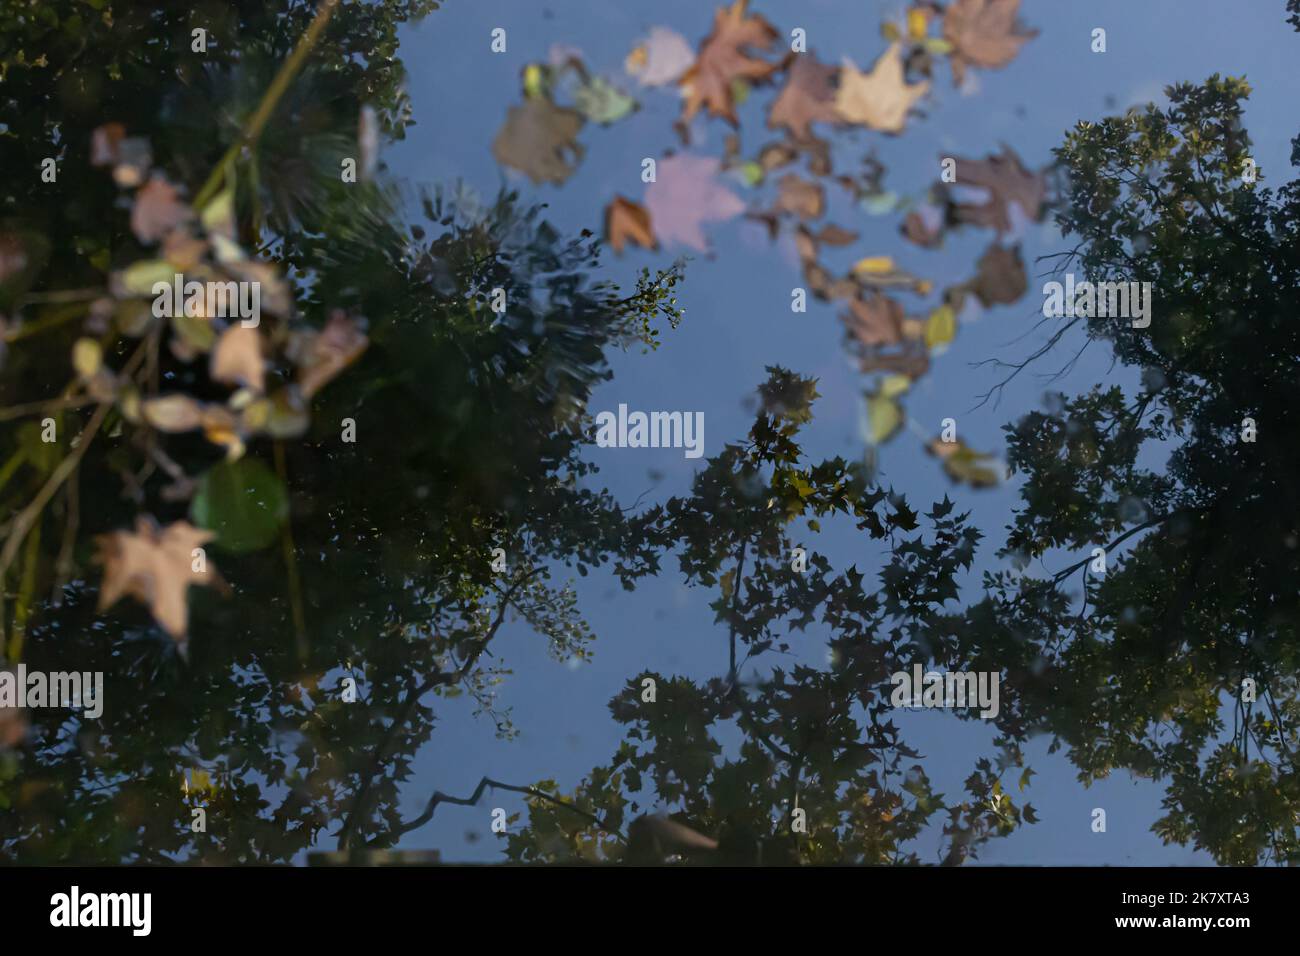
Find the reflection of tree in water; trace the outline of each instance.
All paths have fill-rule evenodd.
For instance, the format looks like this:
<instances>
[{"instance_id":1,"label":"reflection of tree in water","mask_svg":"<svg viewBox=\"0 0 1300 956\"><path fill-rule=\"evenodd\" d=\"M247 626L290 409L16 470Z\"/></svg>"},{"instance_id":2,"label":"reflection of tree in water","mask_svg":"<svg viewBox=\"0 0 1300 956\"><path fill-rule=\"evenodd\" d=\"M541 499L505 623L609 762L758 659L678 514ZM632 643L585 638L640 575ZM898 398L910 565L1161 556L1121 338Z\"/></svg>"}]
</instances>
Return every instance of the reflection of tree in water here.
<instances>
[{"instance_id":1,"label":"reflection of tree in water","mask_svg":"<svg viewBox=\"0 0 1300 956\"><path fill-rule=\"evenodd\" d=\"M0 848L19 861L285 860L327 839L345 847L388 846L447 808L439 795L415 818L398 814L400 790L445 698L464 695L507 737L513 728L493 696L506 671L489 653L502 621L521 616L560 658L584 654L592 637L559 573L608 566L629 589L672 556L686 582L714 590L717 677L632 674L610 709L627 734L616 755L573 787L498 778L529 791L528 821L507 842L509 860L720 859L735 862L959 862L1036 815L1021 799L1023 742L1049 731L1089 782L1118 768L1162 779L1167 793L1161 836L1206 847L1221 861L1296 860L1296 623L1297 504L1289 467L1295 438L1298 187L1242 187L1247 140L1237 121L1242 85L1217 79L1174 92L1172 109L1077 129L1058 153L1069 180L1061 223L1082 240L1067 267L1095 277L1153 281L1156 319L1143 331L1090 320L1087 331L1142 375L1135 393L1101 387L1010 426L1010 461L1027 479L1003 549L1018 566L1062 547L1087 557L1053 577L998 572L984 597L957 611L958 584L981 536L947 499L920 515L848 461L809 462L798 444L812 420L813 382L773 368L750 434L707 461L688 495L638 510L588 486L586 399L608 374L607 350L652 341L657 318L677 319L670 300L678 270L649 274L627 295L589 279L601 267L594 241L565 238L508 196L485 208L468 196L422 198L423 221L410 225L395 196L373 186L341 191L329 142L352 143L363 86L377 91L384 128L401 134L400 65L356 66L339 31L317 51L367 75L306 72L284 108L306 112L315 147L273 122L258 150L257 202L239 211L240 235L298 278L299 308L316 316L336 306L370 318L363 359L316 397L307 437L249 450L277 461L291 494L291 536L252 554L218 557L234 598L192 590L191 659L183 662L135 605L96 616L89 535L128 524L137 504L119 497L127 440L100 440L83 458L75 575L60 605L35 607L21 650L28 668L106 672L106 713L94 722L57 710L29 710L26 744L0 754ZM1006 673L989 753L971 758L962 794L935 793L933 771L892 720L889 676L913 663ZM237 134L207 143L184 130L206 97L246 96L250 113L265 85L250 47L238 71L224 69L224 50L155 129L160 98L154 74L127 75L132 95L100 104L79 137L109 113L152 141L161 164L197 184ZM55 203L28 182L6 184L26 218L17 233L73 288L101 281L88 259L125 238L118 219L87 226L81 209L109 209L113 190L90 172ZM4 369L4 406L26 402L34 383L63 380L72 330L53 347L12 349ZM822 526L846 525L882 545L879 566L835 568L814 547ZM3 142L6 168L36 168L50 117L32 110ZM304 24L272 28L260 10L243 15L268 64L282 61ZM192 833L181 774L208 771L208 833ZM379 49L418 4L383 4L386 14L349 33ZM111 73L130 31L78 53L79 70ZM33 547L42 582L63 562L58 522ZM11 74L21 100L49 97L52 77L27 69ZM207 468L214 454L199 438L170 447L186 471ZM6 513L39 486L44 474L19 472L2 492ZM139 490L160 519L184 513L157 500L161 474ZM500 317L487 307L492 289L505 288L511 307ZM355 418L359 442L339 444L336 422ZM1105 576L1089 570L1096 546L1108 549ZM474 793L473 781L443 781L456 798ZM346 676L357 680L357 703L339 700ZM829 635L824 665L806 644ZM1255 442L1241 441L1245 417L1259 428ZM4 460L26 439L3 435ZM807 548L807 570L794 569L795 547Z\"/></svg>"},{"instance_id":2,"label":"reflection of tree in water","mask_svg":"<svg viewBox=\"0 0 1300 956\"><path fill-rule=\"evenodd\" d=\"M1297 337L1300 181L1271 190L1251 179L1249 139L1240 122L1246 83L1212 76L1204 85L1171 87L1169 105L1077 128L1057 153L1071 180L1061 226L1079 242L1060 270L1152 281L1156 316L1148 330L1105 319L1062 320L1062 326L1080 324L1142 378L1131 393L1103 385L1024 418L1009 430L1011 462L1027 479L1005 549L1023 562L1059 547L1089 555L1049 578L1000 574L989 598L966 614L954 645L988 651L1009 668L1026 712L1065 745L1085 782L1121 768L1165 781L1165 814L1154 828L1165 840L1202 846L1224 863L1300 861L1297 672L1297 573L1300 569L1300 503L1294 483L1300 341ZM1105 575L1092 571L1094 546L1108 550ZM1069 586L1082 586L1082 602L1062 593ZM1294 140L1292 162L1300 163L1299 138Z\"/></svg>"}]
</instances>

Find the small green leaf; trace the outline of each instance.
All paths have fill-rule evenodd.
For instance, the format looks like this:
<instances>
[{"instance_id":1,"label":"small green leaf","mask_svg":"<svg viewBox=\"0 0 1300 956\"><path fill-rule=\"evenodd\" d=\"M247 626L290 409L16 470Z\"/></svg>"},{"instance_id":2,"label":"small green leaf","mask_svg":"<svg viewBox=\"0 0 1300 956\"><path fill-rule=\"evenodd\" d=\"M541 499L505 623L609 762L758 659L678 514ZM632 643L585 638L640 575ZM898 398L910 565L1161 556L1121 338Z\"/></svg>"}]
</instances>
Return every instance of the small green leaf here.
<instances>
[{"instance_id":1,"label":"small green leaf","mask_svg":"<svg viewBox=\"0 0 1300 956\"><path fill-rule=\"evenodd\" d=\"M288 514L288 500L286 490L277 475L255 458L244 457L234 462L224 461L211 469L201 478L191 506L191 518L196 525L214 531L217 536L214 543L226 551L241 552L259 549L273 542Z\"/></svg>"}]
</instances>

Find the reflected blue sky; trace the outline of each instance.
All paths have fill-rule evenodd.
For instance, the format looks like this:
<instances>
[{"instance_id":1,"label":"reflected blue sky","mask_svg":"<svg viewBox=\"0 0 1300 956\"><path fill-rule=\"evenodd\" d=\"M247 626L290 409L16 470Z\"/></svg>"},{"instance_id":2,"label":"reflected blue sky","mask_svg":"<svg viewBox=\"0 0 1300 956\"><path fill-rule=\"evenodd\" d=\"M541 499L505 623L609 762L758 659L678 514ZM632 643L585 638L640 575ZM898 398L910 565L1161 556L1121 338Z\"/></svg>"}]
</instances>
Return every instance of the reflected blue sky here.
<instances>
[{"instance_id":1,"label":"reflected blue sky","mask_svg":"<svg viewBox=\"0 0 1300 956\"><path fill-rule=\"evenodd\" d=\"M1214 0L1095 0L1086 4L1025 0L1021 17L1041 33L1006 70L977 72L979 91L963 97L942 66L924 110L898 139L861 131L835 153L839 164L872 148L887 168L886 188L917 197L935 180L940 156L982 157L1008 143L1029 166L1042 166L1069 126L1157 97L1171 81L1201 81L1212 73L1245 75L1254 87L1245 118L1265 181L1290 179L1289 142L1298 129L1294 78L1299 39L1286 23L1282 0L1227 4ZM580 50L590 70L623 80L623 58L652 25L668 25L696 44L710 29L714 4L691 0L472 0L448 0L443 9L403 33L401 55L409 71L416 126L383 156L395 177L430 184L461 180L490 196L505 181L528 199L548 203L548 219L563 232L601 228L603 206L616 194L641 199L640 160L679 145L672 126L681 104L671 91L645 90L638 113L608 128L587 125L580 137L587 151L579 170L563 187L537 186L497 165L489 148L509 106L520 99L520 70L559 43ZM462 700L438 704L439 729L421 752L404 791L404 811L415 816L433 790L467 794L484 774L519 784L554 778L565 791L617 749L622 736L605 705L627 679L645 668L704 677L726 672L726 642L708 607L712 592L682 586L672 560L661 575L626 594L610 576L598 573L577 582L583 608L597 636L594 660L574 668L549 659L543 639L516 624L493 647L513 673L500 690L499 704L512 710L521 735L505 743ZM810 456L860 456L860 376L845 357L835 308L813 301L804 315L790 312L790 288L802 284L790 240L772 243L756 223L735 220L710 229L716 256L691 261L680 296L687 316L656 353L616 356L614 380L599 390L591 407L704 411L706 456L744 434L752 417L744 404L773 362L819 378L821 397L804 445ZM1160 813L1161 787L1120 772L1086 790L1063 755L1049 755L1041 738L1025 749L1036 774L1026 792L1042 820L982 849L984 863L1117 864L1209 864L1209 855L1163 844L1148 830ZM1023 301L973 317L905 400L910 418L934 433L945 416L957 419L961 438L977 450L1002 451L1001 425L1042 404L1045 382L1083 343L1069 339L1006 388L997 406L976 404L1005 373L973 364L991 358L1019 361L1045 339L1033 329L1042 300L1033 257L1063 250L1064 242L1049 223L1030 227L1023 240L1032 286ZM904 4L857 0L758 0L750 5L784 32L801 26L820 60L868 65L883 50L879 21L900 13ZM903 434L883 449L881 480L907 492L914 507L950 493L988 535L963 597L974 600L980 572L995 566L1004 524L1017 499L1014 482L987 492L952 487L913 435ZM869 217L832 189L828 219L861 233L838 264L866 255L894 255L901 266L933 280L937 290L966 278L992 235L979 231L952 234L941 251L922 251L897 237L897 216ZM624 502L684 493L701 461L685 459L679 449L591 449L604 481ZM903 714L900 723L941 791L954 792L990 735L982 726L936 713ZM430 824L404 838L401 847L439 847L447 860L492 860L500 853L489 826L492 807L523 810L514 794L497 794L477 808L441 807ZM806 541L840 567L854 562L874 576L879 548L859 535L833 530ZM1100 381L1127 383L1095 344L1053 387L1072 394ZM774 137L764 126L765 95L740 109L743 151L751 155ZM607 258L610 276L630 285L640 265L666 265L680 249ZM696 120L691 150L720 156L726 123ZM825 638L811 629L795 646L805 661L823 663ZM497 26L508 30L507 53L491 54L488 35ZM1090 832L1092 807L1107 809L1108 833ZM1107 30L1107 53L1090 52L1091 31ZM924 859L938 852L938 836L919 845Z\"/></svg>"}]
</instances>

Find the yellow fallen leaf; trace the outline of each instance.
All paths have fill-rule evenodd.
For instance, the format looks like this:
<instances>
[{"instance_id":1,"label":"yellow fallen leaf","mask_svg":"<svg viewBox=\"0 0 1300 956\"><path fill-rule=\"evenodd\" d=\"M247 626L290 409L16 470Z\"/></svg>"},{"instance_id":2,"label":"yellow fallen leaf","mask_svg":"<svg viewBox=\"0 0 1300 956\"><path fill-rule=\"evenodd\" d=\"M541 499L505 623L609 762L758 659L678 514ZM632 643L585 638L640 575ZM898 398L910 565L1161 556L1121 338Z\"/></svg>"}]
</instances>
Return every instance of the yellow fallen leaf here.
<instances>
[{"instance_id":1,"label":"yellow fallen leaf","mask_svg":"<svg viewBox=\"0 0 1300 956\"><path fill-rule=\"evenodd\" d=\"M868 440L873 444L880 444L893 435L901 425L903 418L901 408L893 399L882 395L868 395L866 401L866 420Z\"/></svg>"},{"instance_id":2,"label":"yellow fallen leaf","mask_svg":"<svg viewBox=\"0 0 1300 956\"><path fill-rule=\"evenodd\" d=\"M889 256L877 256L863 258L854 264L852 271L856 273L875 274L885 274L894 271L895 267L894 260Z\"/></svg>"},{"instance_id":3,"label":"yellow fallen leaf","mask_svg":"<svg viewBox=\"0 0 1300 956\"><path fill-rule=\"evenodd\" d=\"M927 347L933 349L939 346L947 345L955 338L957 326L955 314L951 307L944 305L934 310L931 314L926 324L925 339Z\"/></svg>"},{"instance_id":4,"label":"yellow fallen leaf","mask_svg":"<svg viewBox=\"0 0 1300 956\"><path fill-rule=\"evenodd\" d=\"M881 381L879 394L885 398L893 398L908 391L912 380L906 375L888 375Z\"/></svg>"}]
</instances>

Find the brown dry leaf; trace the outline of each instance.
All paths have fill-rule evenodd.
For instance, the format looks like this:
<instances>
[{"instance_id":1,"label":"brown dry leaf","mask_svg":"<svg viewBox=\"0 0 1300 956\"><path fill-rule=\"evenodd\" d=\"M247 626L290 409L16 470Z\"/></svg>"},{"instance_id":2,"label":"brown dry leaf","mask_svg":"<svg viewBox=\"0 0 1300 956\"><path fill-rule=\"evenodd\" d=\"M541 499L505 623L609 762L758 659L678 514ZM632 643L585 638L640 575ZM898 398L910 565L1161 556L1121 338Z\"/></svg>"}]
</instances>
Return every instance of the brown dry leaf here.
<instances>
[{"instance_id":1,"label":"brown dry leaf","mask_svg":"<svg viewBox=\"0 0 1300 956\"><path fill-rule=\"evenodd\" d=\"M844 121L891 133L901 132L910 109L930 88L929 80L914 84L906 83L899 42L890 45L868 73L859 72L852 62L846 59L841 74L839 88L836 99L836 109Z\"/></svg>"},{"instance_id":2,"label":"brown dry leaf","mask_svg":"<svg viewBox=\"0 0 1300 956\"><path fill-rule=\"evenodd\" d=\"M730 7L717 9L712 32L701 44L697 60L679 81L686 94L681 123L689 123L703 105L708 108L709 115L723 117L736 126L732 85L734 80L762 80L779 68L780 64L756 59L747 52L750 48L768 49L778 35L774 27L760 15L746 16L747 0L736 0Z\"/></svg>"},{"instance_id":3,"label":"brown dry leaf","mask_svg":"<svg viewBox=\"0 0 1300 956\"><path fill-rule=\"evenodd\" d=\"M989 192L989 199L981 204L969 203L955 203L952 208L957 221L994 229L1001 233L1010 230L1012 225L1008 207L1012 203L1017 204L1026 217L1036 221L1041 218L1046 197L1046 180L1041 172L1032 172L1024 167L1019 158L1010 148L1004 145L1002 155L990 155L987 160L956 159L956 181L957 185L981 188Z\"/></svg>"},{"instance_id":4,"label":"brown dry leaf","mask_svg":"<svg viewBox=\"0 0 1300 956\"><path fill-rule=\"evenodd\" d=\"M909 212L900 230L906 239L924 248L936 248L941 244L943 236L943 222L942 213L932 206L926 205Z\"/></svg>"},{"instance_id":5,"label":"brown dry leaf","mask_svg":"<svg viewBox=\"0 0 1300 956\"><path fill-rule=\"evenodd\" d=\"M526 173L535 185L544 182L561 184L574 172L584 153L584 149L575 139L584 122L582 114L574 110L557 106L544 97L528 97L523 104L510 108L506 121L493 143L492 150L497 161Z\"/></svg>"},{"instance_id":6,"label":"brown dry leaf","mask_svg":"<svg viewBox=\"0 0 1300 956\"><path fill-rule=\"evenodd\" d=\"M872 351L859 357L859 368L862 373L885 372L902 375L914 380L920 378L929 370L930 362L929 352L922 342L908 341L900 351L887 353Z\"/></svg>"},{"instance_id":7,"label":"brown dry leaf","mask_svg":"<svg viewBox=\"0 0 1300 956\"><path fill-rule=\"evenodd\" d=\"M997 457L991 454L975 452L959 440L951 442L934 439L926 446L928 451L941 459L945 471L951 480L958 483L965 481L973 487L990 487L998 484L1002 476Z\"/></svg>"},{"instance_id":8,"label":"brown dry leaf","mask_svg":"<svg viewBox=\"0 0 1300 956\"><path fill-rule=\"evenodd\" d=\"M174 394L147 399L141 403L140 409L141 415L148 424L157 430L168 433L177 433L189 431L199 428L203 421L203 405L187 395L181 394Z\"/></svg>"},{"instance_id":9,"label":"brown dry leaf","mask_svg":"<svg viewBox=\"0 0 1300 956\"><path fill-rule=\"evenodd\" d=\"M794 138L804 140L812 137L811 122L838 123L843 121L835 108L837 68L821 63L809 52L794 56L786 84L770 108L767 121L768 128L786 127Z\"/></svg>"},{"instance_id":10,"label":"brown dry leaf","mask_svg":"<svg viewBox=\"0 0 1300 956\"><path fill-rule=\"evenodd\" d=\"M864 346L873 347L898 344L902 339L902 325L904 310L901 304L888 296L876 294L869 297L858 296L851 301L847 312L842 313L840 317L854 340Z\"/></svg>"},{"instance_id":11,"label":"brown dry leaf","mask_svg":"<svg viewBox=\"0 0 1300 956\"><path fill-rule=\"evenodd\" d=\"M858 234L833 224L827 224L813 237L819 245L828 245L836 247L849 245L857 240Z\"/></svg>"},{"instance_id":12,"label":"brown dry leaf","mask_svg":"<svg viewBox=\"0 0 1300 956\"><path fill-rule=\"evenodd\" d=\"M824 192L820 184L803 179L795 173L788 173L779 182L779 193L773 210L774 214L791 213L802 219L813 219L822 215L825 209Z\"/></svg>"},{"instance_id":13,"label":"brown dry leaf","mask_svg":"<svg viewBox=\"0 0 1300 956\"><path fill-rule=\"evenodd\" d=\"M210 355L210 377L215 381L226 384L246 386L260 393L264 390L265 369L261 349L261 337L255 327L246 327L239 321L224 330L216 343Z\"/></svg>"},{"instance_id":14,"label":"brown dry leaf","mask_svg":"<svg viewBox=\"0 0 1300 956\"><path fill-rule=\"evenodd\" d=\"M162 238L192 217L192 211L189 206L179 200L177 190L162 177L154 176L136 193L131 215L131 229L142 243L152 243Z\"/></svg>"},{"instance_id":15,"label":"brown dry leaf","mask_svg":"<svg viewBox=\"0 0 1300 956\"><path fill-rule=\"evenodd\" d=\"M951 57L955 85L963 82L967 64L985 68L1000 68L1009 63L1019 52L1023 44L1038 35L1038 30L1026 30L1018 21L1019 0L956 0L946 10L943 27L943 36L954 47Z\"/></svg>"},{"instance_id":16,"label":"brown dry leaf","mask_svg":"<svg viewBox=\"0 0 1300 956\"><path fill-rule=\"evenodd\" d=\"M616 196L606 209L605 225L607 239L616 252L621 254L627 242L631 241L643 247L653 249L657 247L649 212L640 204L626 199L621 196Z\"/></svg>"},{"instance_id":17,"label":"brown dry leaf","mask_svg":"<svg viewBox=\"0 0 1300 956\"><path fill-rule=\"evenodd\" d=\"M299 361L298 382L302 395L308 399L331 381L364 352L369 342L359 323L350 317L343 310L335 309L324 328L312 337Z\"/></svg>"},{"instance_id":18,"label":"brown dry leaf","mask_svg":"<svg viewBox=\"0 0 1300 956\"><path fill-rule=\"evenodd\" d=\"M970 282L970 288L985 307L1000 304L1010 304L1020 299L1028 289L1028 280L1024 264L1018 247L1004 248L994 243L979 260L977 276Z\"/></svg>"},{"instance_id":19,"label":"brown dry leaf","mask_svg":"<svg viewBox=\"0 0 1300 956\"><path fill-rule=\"evenodd\" d=\"M197 528L184 521L178 521L161 530L151 517L137 515L135 532L119 531L96 536L98 549L97 560L104 565L104 578L101 586L98 609L101 613L127 595L147 605L157 623L179 643L185 642L188 620L187 592L190 585L225 587L215 568L205 557L199 571L193 570L197 561L192 550L201 547L214 538L213 532Z\"/></svg>"},{"instance_id":20,"label":"brown dry leaf","mask_svg":"<svg viewBox=\"0 0 1300 956\"><path fill-rule=\"evenodd\" d=\"M809 289L817 298L828 301L851 300L857 295L859 290L857 284L849 277L833 278L830 272L815 261L809 260L804 262L803 275Z\"/></svg>"},{"instance_id":21,"label":"brown dry leaf","mask_svg":"<svg viewBox=\"0 0 1300 956\"><path fill-rule=\"evenodd\" d=\"M789 144L784 142L778 142L764 147L759 153L758 162L764 172L769 172L773 169L787 165L795 161L800 153Z\"/></svg>"}]
</instances>

